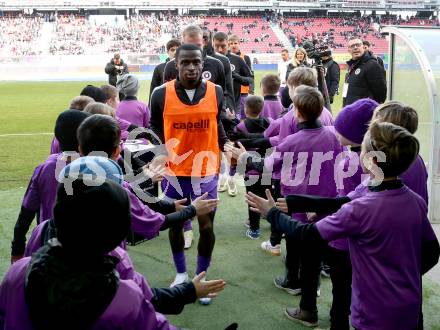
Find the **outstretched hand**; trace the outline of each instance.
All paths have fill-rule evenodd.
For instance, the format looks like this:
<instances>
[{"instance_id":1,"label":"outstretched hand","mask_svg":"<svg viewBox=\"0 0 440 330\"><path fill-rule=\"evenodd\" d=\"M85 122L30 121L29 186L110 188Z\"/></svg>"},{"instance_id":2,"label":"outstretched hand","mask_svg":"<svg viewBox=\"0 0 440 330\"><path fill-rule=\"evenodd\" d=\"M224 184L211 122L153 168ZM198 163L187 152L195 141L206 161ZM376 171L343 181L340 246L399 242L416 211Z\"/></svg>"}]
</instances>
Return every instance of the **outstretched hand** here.
<instances>
[{"instance_id":1,"label":"outstretched hand","mask_svg":"<svg viewBox=\"0 0 440 330\"><path fill-rule=\"evenodd\" d=\"M247 152L247 151L243 145L242 146L241 142L236 142L238 146L238 148L236 147L231 143L226 143L224 146L224 148L225 152L230 153L232 157L232 158L239 159L243 154Z\"/></svg>"},{"instance_id":2,"label":"outstretched hand","mask_svg":"<svg viewBox=\"0 0 440 330\"><path fill-rule=\"evenodd\" d=\"M209 195L208 194L206 191L204 194L197 198L191 204L195 207L197 215L203 215L207 214L211 212L217 207L219 200L217 199L207 199L205 198Z\"/></svg>"},{"instance_id":3,"label":"outstretched hand","mask_svg":"<svg viewBox=\"0 0 440 330\"><path fill-rule=\"evenodd\" d=\"M263 216L267 216L267 214L271 208L276 206L276 204L273 198L269 189L266 189L265 191L267 199L258 196L251 192L247 193L245 197L246 197L246 201L252 211L260 213Z\"/></svg>"},{"instance_id":4,"label":"outstretched hand","mask_svg":"<svg viewBox=\"0 0 440 330\"><path fill-rule=\"evenodd\" d=\"M206 272L202 272L194 277L192 281L194 285L196 290L196 294L198 298L206 298L204 297L212 298L216 297L220 291L221 292L225 287L226 283L223 279L205 281Z\"/></svg>"},{"instance_id":5,"label":"outstretched hand","mask_svg":"<svg viewBox=\"0 0 440 330\"><path fill-rule=\"evenodd\" d=\"M186 207L187 198L183 198L185 199L182 199L174 201L174 203L176 211L179 211Z\"/></svg>"}]
</instances>

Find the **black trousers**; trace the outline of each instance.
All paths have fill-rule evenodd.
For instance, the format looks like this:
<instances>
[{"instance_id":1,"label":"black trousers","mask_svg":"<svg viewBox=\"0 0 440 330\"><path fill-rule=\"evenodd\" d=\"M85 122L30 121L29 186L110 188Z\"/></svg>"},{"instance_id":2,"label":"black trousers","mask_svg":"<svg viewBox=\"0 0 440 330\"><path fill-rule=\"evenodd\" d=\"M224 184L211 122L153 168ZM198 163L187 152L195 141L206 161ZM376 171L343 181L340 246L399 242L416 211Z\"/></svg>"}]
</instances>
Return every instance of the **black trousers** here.
<instances>
[{"instance_id":1,"label":"black trousers","mask_svg":"<svg viewBox=\"0 0 440 330\"><path fill-rule=\"evenodd\" d=\"M330 266L330 275L332 283L332 292L333 298L330 314L331 330L349 330L350 328L349 320L351 300L352 269L349 252L329 247L328 250L328 254Z\"/></svg>"},{"instance_id":2,"label":"black trousers","mask_svg":"<svg viewBox=\"0 0 440 330\"><path fill-rule=\"evenodd\" d=\"M272 179L272 190L271 188L272 195L275 201L279 198L281 198L281 191L280 180L278 179ZM281 243L282 235L281 233L273 231L271 231L270 240L272 247Z\"/></svg>"},{"instance_id":3,"label":"black trousers","mask_svg":"<svg viewBox=\"0 0 440 330\"><path fill-rule=\"evenodd\" d=\"M248 186L246 184L246 192L251 192L260 197L266 198L265 191L265 189L269 186L262 186L261 181L261 177L259 177L257 181L252 185ZM249 206L248 207L248 214L250 225L250 229L252 230L256 230L260 229L260 213L255 212L251 210ZM249 177L245 177L245 181L249 180Z\"/></svg>"},{"instance_id":4,"label":"black trousers","mask_svg":"<svg viewBox=\"0 0 440 330\"><path fill-rule=\"evenodd\" d=\"M319 283L320 265L322 258L322 252L319 248L310 245L305 241L299 242L287 236L286 239L286 247L287 253L286 257L287 277L289 284L292 288L301 288L301 293L300 308L307 311L313 312L317 312L317 296L316 298Z\"/></svg>"}]
</instances>

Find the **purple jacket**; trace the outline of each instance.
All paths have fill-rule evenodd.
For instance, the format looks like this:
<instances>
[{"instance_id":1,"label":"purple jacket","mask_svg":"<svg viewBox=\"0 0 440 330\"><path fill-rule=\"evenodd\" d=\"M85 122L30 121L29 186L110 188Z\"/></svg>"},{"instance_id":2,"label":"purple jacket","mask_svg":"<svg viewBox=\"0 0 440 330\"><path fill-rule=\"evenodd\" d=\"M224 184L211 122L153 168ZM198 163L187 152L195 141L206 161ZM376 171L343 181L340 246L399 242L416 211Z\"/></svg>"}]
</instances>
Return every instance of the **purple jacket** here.
<instances>
[{"instance_id":1,"label":"purple jacket","mask_svg":"<svg viewBox=\"0 0 440 330\"><path fill-rule=\"evenodd\" d=\"M119 263L117 264L116 269L120 275L120 279L127 280L133 280L137 284L144 294L146 298L150 300L152 297L152 292L143 276L136 272L133 265L131 259L126 251L119 246L108 254L119 259ZM42 246L42 232L48 220L41 223L35 227L27 244L24 256L29 257L35 252Z\"/></svg>"},{"instance_id":2,"label":"purple jacket","mask_svg":"<svg viewBox=\"0 0 440 330\"><path fill-rule=\"evenodd\" d=\"M325 197L336 197L337 193L334 171L335 167L335 162L339 154L344 150L337 139L333 127L319 126L321 127L303 129L287 137L276 147L275 152L265 159L265 167L281 173L281 192L283 196L294 194L300 194L315 195ZM306 221L305 214L297 214L292 216L299 220ZM319 155L329 155L330 159L321 162L318 160Z\"/></svg>"},{"instance_id":3,"label":"purple jacket","mask_svg":"<svg viewBox=\"0 0 440 330\"><path fill-rule=\"evenodd\" d=\"M426 167L422 158L419 154L416 159L412 164L405 172L400 175L400 177L404 183L406 185L425 200L426 204L428 204L428 198L427 183L428 175Z\"/></svg>"},{"instance_id":4,"label":"purple jacket","mask_svg":"<svg viewBox=\"0 0 440 330\"><path fill-rule=\"evenodd\" d=\"M338 193L338 196L347 196L351 192L355 190L357 186L361 183L363 171L362 167L360 163L360 152L347 152L347 156L338 164L337 169L338 174L346 173L346 175L353 173L351 176L344 178L335 175ZM345 239L340 239L330 242L329 246L339 250L348 251L348 240L344 238Z\"/></svg>"},{"instance_id":5,"label":"purple jacket","mask_svg":"<svg viewBox=\"0 0 440 330\"><path fill-rule=\"evenodd\" d=\"M282 118L280 124L280 128L278 136L280 143L289 135L294 134L298 131L297 126L297 122L295 116L295 111L293 108L287 112ZM333 126L334 122L331 112L328 109L324 108L319 118L320 121L323 126Z\"/></svg>"},{"instance_id":6,"label":"purple jacket","mask_svg":"<svg viewBox=\"0 0 440 330\"><path fill-rule=\"evenodd\" d=\"M417 328L420 309L422 301L421 282L421 251L422 243L437 239L427 217L427 205L422 198L404 185L398 189L373 192L369 191L362 196L344 205L338 212L319 221L316 226L322 238L328 241L348 237L351 262L353 267L351 316L353 328L361 329L377 330L388 329L397 329L408 330Z\"/></svg>"},{"instance_id":7,"label":"purple jacket","mask_svg":"<svg viewBox=\"0 0 440 330\"><path fill-rule=\"evenodd\" d=\"M51 218L53 214L53 208L55 200L57 187L58 183L56 169L57 162L60 161L60 165L67 163L61 159L64 156L61 154L51 154L43 164L37 166L35 169L28 186L23 199L22 206L30 211L39 212L39 217L38 222ZM63 165L59 170L61 171Z\"/></svg>"},{"instance_id":8,"label":"purple jacket","mask_svg":"<svg viewBox=\"0 0 440 330\"><path fill-rule=\"evenodd\" d=\"M135 282L131 280L120 279L119 287L112 301L104 312L97 320L92 329L101 330L109 329L146 330L158 330L177 329L170 324L162 314L156 313L150 301L151 297L146 296ZM29 316L24 294L26 272L30 259L26 257L13 264L5 276L0 287L0 319L0 324L4 323L4 329L13 330L31 330L33 329Z\"/></svg>"},{"instance_id":9,"label":"purple jacket","mask_svg":"<svg viewBox=\"0 0 440 330\"><path fill-rule=\"evenodd\" d=\"M152 210L140 200L132 190L128 182L124 181L122 186L127 192L130 200L131 216L131 227L132 231L138 234L147 239L152 239L158 236L161 227L165 220L165 216L163 214L156 212Z\"/></svg>"},{"instance_id":10,"label":"purple jacket","mask_svg":"<svg viewBox=\"0 0 440 330\"><path fill-rule=\"evenodd\" d=\"M116 111L117 118L123 119L129 122L134 125L141 127L148 127L150 119L150 112L148 106L142 102L135 99L131 100L125 100L121 101Z\"/></svg>"},{"instance_id":11,"label":"purple jacket","mask_svg":"<svg viewBox=\"0 0 440 330\"><path fill-rule=\"evenodd\" d=\"M264 99L264 103L263 110L260 117L264 118L271 119L275 120L279 118L280 114L283 110L284 109L278 97L276 96L266 96Z\"/></svg>"}]
</instances>

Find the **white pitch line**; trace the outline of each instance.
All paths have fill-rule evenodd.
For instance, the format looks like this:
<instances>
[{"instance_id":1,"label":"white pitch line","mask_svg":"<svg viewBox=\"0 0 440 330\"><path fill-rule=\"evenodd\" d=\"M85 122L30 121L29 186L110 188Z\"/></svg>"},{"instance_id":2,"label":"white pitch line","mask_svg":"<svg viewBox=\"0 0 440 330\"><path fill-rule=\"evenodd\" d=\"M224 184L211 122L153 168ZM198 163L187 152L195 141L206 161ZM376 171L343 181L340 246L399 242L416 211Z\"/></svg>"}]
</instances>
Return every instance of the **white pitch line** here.
<instances>
[{"instance_id":1,"label":"white pitch line","mask_svg":"<svg viewBox=\"0 0 440 330\"><path fill-rule=\"evenodd\" d=\"M50 133L43 132L39 133L18 133L4 134L0 134L0 137L5 137L22 136L29 136L46 135L54 135L54 133Z\"/></svg>"}]
</instances>

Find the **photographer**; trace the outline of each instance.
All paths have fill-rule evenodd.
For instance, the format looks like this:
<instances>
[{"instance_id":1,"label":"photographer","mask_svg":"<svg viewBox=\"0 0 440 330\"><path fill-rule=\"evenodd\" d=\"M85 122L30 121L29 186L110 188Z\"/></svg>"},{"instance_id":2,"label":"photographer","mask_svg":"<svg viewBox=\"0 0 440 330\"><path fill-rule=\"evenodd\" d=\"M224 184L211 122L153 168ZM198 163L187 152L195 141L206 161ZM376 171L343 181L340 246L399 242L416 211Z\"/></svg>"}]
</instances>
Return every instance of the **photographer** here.
<instances>
[{"instance_id":1,"label":"photographer","mask_svg":"<svg viewBox=\"0 0 440 330\"><path fill-rule=\"evenodd\" d=\"M334 97L338 91L339 87L340 75L340 69L339 64L334 61L331 55L331 51L329 49L328 51L330 54L321 57L323 65L325 69L325 80L329 96L329 101L332 105ZM319 89L322 93L322 84L319 80Z\"/></svg>"},{"instance_id":2,"label":"photographer","mask_svg":"<svg viewBox=\"0 0 440 330\"><path fill-rule=\"evenodd\" d=\"M109 75L109 84L115 86L116 86L117 78L118 74L120 76L129 73L127 64L122 60L119 54L115 54L114 56L106 66L105 69L105 73Z\"/></svg>"}]
</instances>

